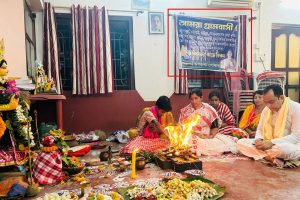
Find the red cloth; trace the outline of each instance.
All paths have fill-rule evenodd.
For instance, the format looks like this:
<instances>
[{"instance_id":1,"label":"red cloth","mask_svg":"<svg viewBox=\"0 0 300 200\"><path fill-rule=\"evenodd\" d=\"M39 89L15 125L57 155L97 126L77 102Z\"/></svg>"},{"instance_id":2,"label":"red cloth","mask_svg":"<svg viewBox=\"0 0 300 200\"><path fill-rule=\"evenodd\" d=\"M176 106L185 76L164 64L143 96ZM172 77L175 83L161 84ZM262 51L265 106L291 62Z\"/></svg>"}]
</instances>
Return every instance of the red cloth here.
<instances>
[{"instance_id":1,"label":"red cloth","mask_svg":"<svg viewBox=\"0 0 300 200\"><path fill-rule=\"evenodd\" d=\"M27 157L25 153L26 152L19 151L15 151L12 149L8 149L10 150L0 150L0 166L4 166L17 165L15 164L20 165L25 164L23 163L27 161Z\"/></svg>"},{"instance_id":2,"label":"red cloth","mask_svg":"<svg viewBox=\"0 0 300 200\"><path fill-rule=\"evenodd\" d=\"M72 147L70 150L69 148L68 156L73 157L71 156L76 156L76 157L80 156L84 156L86 154L91 150L91 146L89 145L85 145L81 146L79 147L81 148L77 147L75 148L78 150L74 151L73 151Z\"/></svg>"},{"instance_id":3,"label":"red cloth","mask_svg":"<svg viewBox=\"0 0 300 200\"><path fill-rule=\"evenodd\" d=\"M138 136L129 142L125 147L121 149L121 154L132 153L135 148L139 148L138 149L139 152L143 151L147 151L152 152L162 149L169 146L169 142L170 141L159 138L155 138L151 139L152 138L146 138L142 136Z\"/></svg>"},{"instance_id":4,"label":"red cloth","mask_svg":"<svg viewBox=\"0 0 300 200\"><path fill-rule=\"evenodd\" d=\"M45 136L42 143L43 143L44 146L50 147L54 145L55 139L53 136Z\"/></svg>"},{"instance_id":5,"label":"red cloth","mask_svg":"<svg viewBox=\"0 0 300 200\"><path fill-rule=\"evenodd\" d=\"M64 178L64 174L62 168L62 161L60 153L56 151L53 151L49 153L42 152L39 155L34 166L33 173L33 177L35 181L43 185L52 184L56 182L60 181Z\"/></svg>"}]
</instances>

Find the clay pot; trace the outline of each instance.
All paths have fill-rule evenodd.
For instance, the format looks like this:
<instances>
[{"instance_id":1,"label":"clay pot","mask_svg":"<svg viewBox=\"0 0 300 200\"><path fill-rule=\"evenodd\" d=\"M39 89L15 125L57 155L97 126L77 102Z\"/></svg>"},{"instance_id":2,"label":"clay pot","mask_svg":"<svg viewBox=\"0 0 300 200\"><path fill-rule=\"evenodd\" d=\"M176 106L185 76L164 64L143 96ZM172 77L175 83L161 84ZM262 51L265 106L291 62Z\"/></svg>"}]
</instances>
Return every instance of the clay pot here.
<instances>
[{"instance_id":1,"label":"clay pot","mask_svg":"<svg viewBox=\"0 0 300 200\"><path fill-rule=\"evenodd\" d=\"M108 161L108 160L110 156L110 154L106 151L102 151L104 152L101 152L99 157L101 161Z\"/></svg>"},{"instance_id":2,"label":"clay pot","mask_svg":"<svg viewBox=\"0 0 300 200\"><path fill-rule=\"evenodd\" d=\"M71 168L66 167L62 168L66 171L67 171L68 175L74 175L79 173L83 170L85 166L83 164L81 167Z\"/></svg>"},{"instance_id":3,"label":"clay pot","mask_svg":"<svg viewBox=\"0 0 300 200\"><path fill-rule=\"evenodd\" d=\"M144 157L138 157L136 160L136 169L139 170L143 170L145 168L146 162Z\"/></svg>"}]
</instances>

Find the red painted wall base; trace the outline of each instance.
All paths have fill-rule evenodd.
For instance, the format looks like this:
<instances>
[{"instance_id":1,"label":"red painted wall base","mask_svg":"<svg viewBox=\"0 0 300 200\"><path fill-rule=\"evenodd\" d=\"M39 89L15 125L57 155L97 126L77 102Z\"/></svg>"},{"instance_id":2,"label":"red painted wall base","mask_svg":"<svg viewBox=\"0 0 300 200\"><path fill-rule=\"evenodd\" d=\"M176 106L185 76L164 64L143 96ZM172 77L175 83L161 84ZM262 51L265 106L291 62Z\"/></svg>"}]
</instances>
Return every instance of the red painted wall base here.
<instances>
[{"instance_id":1,"label":"red painted wall base","mask_svg":"<svg viewBox=\"0 0 300 200\"><path fill-rule=\"evenodd\" d=\"M144 107L155 105L155 101L144 101L137 91L133 90L131 91L116 91L112 94L108 95L90 96L80 96L72 95L70 91L65 91L66 100L63 103L63 123L64 131L77 133L100 129L104 131L125 130L135 126L136 120L138 115ZM49 101L41 101L33 104L31 111L38 109L38 122L44 122L55 121L56 112L55 106L55 102ZM173 110L172 111L175 117L175 120L178 121L180 110L189 103L188 95L179 95L173 94L171 97L171 101ZM205 102L207 102L209 93L213 89L203 89L203 98Z\"/></svg>"}]
</instances>

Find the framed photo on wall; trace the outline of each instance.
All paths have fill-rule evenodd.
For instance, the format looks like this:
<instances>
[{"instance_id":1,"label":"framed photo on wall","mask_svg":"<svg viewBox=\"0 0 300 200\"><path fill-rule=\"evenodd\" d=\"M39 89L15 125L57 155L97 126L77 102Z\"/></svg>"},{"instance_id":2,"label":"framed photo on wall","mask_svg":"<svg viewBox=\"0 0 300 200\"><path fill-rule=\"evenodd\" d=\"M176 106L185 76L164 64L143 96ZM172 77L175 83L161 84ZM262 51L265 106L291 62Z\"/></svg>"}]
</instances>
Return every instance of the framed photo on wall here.
<instances>
[{"instance_id":1,"label":"framed photo on wall","mask_svg":"<svg viewBox=\"0 0 300 200\"><path fill-rule=\"evenodd\" d=\"M149 34L164 34L164 13L162 12L149 12L148 15L149 30Z\"/></svg>"},{"instance_id":2,"label":"framed photo on wall","mask_svg":"<svg viewBox=\"0 0 300 200\"><path fill-rule=\"evenodd\" d=\"M149 10L150 8L150 0L132 0L132 9L135 10Z\"/></svg>"}]
</instances>

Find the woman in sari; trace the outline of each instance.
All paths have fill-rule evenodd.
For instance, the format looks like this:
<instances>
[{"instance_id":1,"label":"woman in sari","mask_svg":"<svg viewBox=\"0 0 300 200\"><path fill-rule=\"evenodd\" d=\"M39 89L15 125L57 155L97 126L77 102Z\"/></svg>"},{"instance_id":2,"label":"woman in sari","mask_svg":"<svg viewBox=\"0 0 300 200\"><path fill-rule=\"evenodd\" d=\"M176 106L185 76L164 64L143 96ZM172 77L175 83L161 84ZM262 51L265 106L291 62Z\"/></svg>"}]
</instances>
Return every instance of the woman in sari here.
<instances>
[{"instance_id":1,"label":"woman in sari","mask_svg":"<svg viewBox=\"0 0 300 200\"><path fill-rule=\"evenodd\" d=\"M126 146L121 150L121 154L133 153L131 152L136 148L140 151L148 151L152 152L165 147L170 143L166 138L166 133L164 130L165 126L174 125L174 121L173 116L171 112L171 105L170 100L167 96L162 96L156 101L156 105L149 108L145 108L139 116L138 119L137 128L133 130L131 128L129 135L139 135L134 138L126 144ZM137 132L136 133L131 132Z\"/></svg>"},{"instance_id":2,"label":"woman in sari","mask_svg":"<svg viewBox=\"0 0 300 200\"><path fill-rule=\"evenodd\" d=\"M247 107L243 114L239 123L239 128L245 131L246 131L250 138L254 138L255 136L256 131L260 118L261 113L265 106L263 99L263 91L261 90L257 90L259 91L255 91L253 97L253 104Z\"/></svg>"},{"instance_id":3,"label":"woman in sari","mask_svg":"<svg viewBox=\"0 0 300 200\"><path fill-rule=\"evenodd\" d=\"M193 128L193 133L189 139L189 143L192 147L192 151L198 155L196 156L207 155L219 155L228 152L237 153L236 147L236 143L237 139L230 136L224 135L219 133L218 131L222 123L222 121L213 107L206 103L202 102L202 93L200 89L193 89L189 94L190 104L182 109L180 115L180 123L183 124L188 120L196 118L199 114L200 118L197 123Z\"/></svg>"},{"instance_id":4,"label":"woman in sari","mask_svg":"<svg viewBox=\"0 0 300 200\"><path fill-rule=\"evenodd\" d=\"M226 135L231 135L233 130L234 126L235 119L227 105L220 101L220 96L218 92L217 91L213 91L209 93L210 104L217 112L219 116L222 121L221 125L219 129L219 133Z\"/></svg>"}]
</instances>

